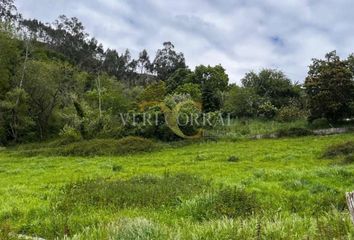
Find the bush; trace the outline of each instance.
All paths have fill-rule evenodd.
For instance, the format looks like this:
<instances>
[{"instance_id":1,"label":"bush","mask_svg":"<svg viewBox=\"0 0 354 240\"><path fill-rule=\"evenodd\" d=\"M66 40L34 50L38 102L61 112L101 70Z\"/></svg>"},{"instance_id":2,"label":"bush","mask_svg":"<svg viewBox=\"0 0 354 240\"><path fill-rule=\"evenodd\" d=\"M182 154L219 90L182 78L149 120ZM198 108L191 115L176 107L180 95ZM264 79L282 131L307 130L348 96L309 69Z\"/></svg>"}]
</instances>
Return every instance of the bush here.
<instances>
[{"instance_id":1,"label":"bush","mask_svg":"<svg viewBox=\"0 0 354 240\"><path fill-rule=\"evenodd\" d=\"M242 88L237 86L234 86L230 88L230 89L227 93L225 99L223 111L226 113L228 113L233 117L255 117L257 114L257 109L259 100L260 102L260 97L255 93L253 89L246 88Z\"/></svg>"},{"instance_id":2,"label":"bush","mask_svg":"<svg viewBox=\"0 0 354 240\"><path fill-rule=\"evenodd\" d=\"M185 211L187 215L191 215L195 220L201 221L224 217L231 218L243 217L251 215L258 211L259 205L255 194L247 192L246 190L239 188L226 187L220 189L216 192L201 196L188 202L183 206Z\"/></svg>"},{"instance_id":3,"label":"bush","mask_svg":"<svg viewBox=\"0 0 354 240\"><path fill-rule=\"evenodd\" d=\"M181 174L173 176L166 175L162 177L145 176L133 178L128 180L117 180L111 181L102 179L86 180L80 182L76 182L68 185L62 190L62 194L56 199L54 199L53 206L57 206L59 211L64 212L69 212L78 207L96 207L106 209L110 207L116 209L142 207L160 208L166 206L171 206L180 203L180 198L192 196L190 195L201 193L210 183L194 176L186 174Z\"/></svg>"},{"instance_id":4,"label":"bush","mask_svg":"<svg viewBox=\"0 0 354 240\"><path fill-rule=\"evenodd\" d=\"M60 143L63 145L75 142L82 140L82 137L79 131L78 131L74 128L67 125L65 125L59 134L59 135L61 138Z\"/></svg>"},{"instance_id":5,"label":"bush","mask_svg":"<svg viewBox=\"0 0 354 240\"><path fill-rule=\"evenodd\" d=\"M279 137L297 137L313 135L313 133L312 131L305 128L291 128L287 129L284 129L278 130L277 135Z\"/></svg>"},{"instance_id":6,"label":"bush","mask_svg":"<svg viewBox=\"0 0 354 240\"><path fill-rule=\"evenodd\" d=\"M321 129L321 128L323 129L331 127L328 120L325 118L320 118L318 119L314 119L316 120L312 121L311 126L313 129Z\"/></svg>"},{"instance_id":7,"label":"bush","mask_svg":"<svg viewBox=\"0 0 354 240\"><path fill-rule=\"evenodd\" d=\"M200 86L201 85L192 83L188 83L186 84L185 84L178 86L176 90L175 89L175 93L180 94L189 94L194 101L200 101L201 99L201 91Z\"/></svg>"},{"instance_id":8,"label":"bush","mask_svg":"<svg viewBox=\"0 0 354 240\"><path fill-rule=\"evenodd\" d=\"M269 101L267 101L263 103L258 107L258 116L259 116L266 119L272 119L276 116L278 109Z\"/></svg>"},{"instance_id":9,"label":"bush","mask_svg":"<svg viewBox=\"0 0 354 240\"><path fill-rule=\"evenodd\" d=\"M139 137L135 137L129 136L131 137L126 137L121 139L117 141L118 147L117 153L120 154L134 153L141 152L150 152L155 149L157 148L157 144L153 141L152 140Z\"/></svg>"},{"instance_id":10,"label":"bush","mask_svg":"<svg viewBox=\"0 0 354 240\"><path fill-rule=\"evenodd\" d=\"M284 106L278 111L277 116L277 120L281 122L290 122L298 120L305 117L305 115L304 111L299 108L295 106Z\"/></svg>"},{"instance_id":11,"label":"bush","mask_svg":"<svg viewBox=\"0 0 354 240\"><path fill-rule=\"evenodd\" d=\"M350 156L350 155L354 154L354 142L350 141L348 142L331 146L328 147L323 154L323 157L328 158L334 158L340 156L345 156L349 158Z\"/></svg>"}]
</instances>

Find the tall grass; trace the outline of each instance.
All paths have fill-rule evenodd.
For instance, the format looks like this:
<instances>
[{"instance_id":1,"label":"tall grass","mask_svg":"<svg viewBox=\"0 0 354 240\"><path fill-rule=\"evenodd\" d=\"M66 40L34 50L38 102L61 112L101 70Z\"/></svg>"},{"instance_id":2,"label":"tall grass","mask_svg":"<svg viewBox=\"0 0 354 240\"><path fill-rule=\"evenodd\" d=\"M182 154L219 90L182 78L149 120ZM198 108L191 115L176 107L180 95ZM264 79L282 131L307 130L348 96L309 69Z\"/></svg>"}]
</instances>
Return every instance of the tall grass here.
<instances>
[{"instance_id":1,"label":"tall grass","mask_svg":"<svg viewBox=\"0 0 354 240\"><path fill-rule=\"evenodd\" d=\"M262 135L271 134L283 130L294 128L307 128L308 124L306 120L299 120L292 122L280 122L272 120L267 121L254 119L232 119L229 125L226 121L224 126L219 126L211 130L207 130L207 134L212 136L216 136L222 139L231 139L246 138L253 137L257 135Z\"/></svg>"},{"instance_id":2,"label":"tall grass","mask_svg":"<svg viewBox=\"0 0 354 240\"><path fill-rule=\"evenodd\" d=\"M171 227L142 218L128 219L123 219L108 225L86 229L84 232L76 235L71 238L64 238L67 240L107 240L116 239L133 240L138 239L145 240L156 239L187 240L191 239L202 240L216 240L263 239L285 239L298 240L309 239L314 240L353 239L354 235L354 229L348 215L335 211L330 214L318 218L308 217L303 217L296 215L277 215L266 217L253 217L245 219L240 218L236 219L227 219L227 218L200 223L195 223L187 221L178 226Z\"/></svg>"}]
</instances>

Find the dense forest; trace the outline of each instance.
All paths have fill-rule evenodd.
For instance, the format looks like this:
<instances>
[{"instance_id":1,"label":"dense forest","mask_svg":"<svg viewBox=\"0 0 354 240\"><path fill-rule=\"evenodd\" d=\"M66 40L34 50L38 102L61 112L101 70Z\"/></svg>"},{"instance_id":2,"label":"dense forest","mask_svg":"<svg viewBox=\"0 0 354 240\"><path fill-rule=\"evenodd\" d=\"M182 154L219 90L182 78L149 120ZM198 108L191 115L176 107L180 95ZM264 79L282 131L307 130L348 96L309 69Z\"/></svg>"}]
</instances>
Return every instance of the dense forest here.
<instances>
[{"instance_id":1,"label":"dense forest","mask_svg":"<svg viewBox=\"0 0 354 240\"><path fill-rule=\"evenodd\" d=\"M179 139L166 125L163 113L156 103L163 102L172 108L180 102L188 100L201 103L202 109L195 109L188 105L184 111L197 111L216 114L229 115L233 118L259 118L267 120L286 121L307 118L309 122L326 121L333 123L351 118L354 113L354 55L349 55L348 59L340 59L335 50L325 55L324 59L313 59L306 78L293 82L279 69L264 69L258 72L250 71L240 80L241 86L231 83L225 69L221 65L213 66L200 65L191 70L187 65L183 53L179 52L171 42L165 42L160 49L156 51L156 56L149 56L146 50L142 50L137 59L133 58L128 50L121 53L114 49L106 49L94 38L88 34L79 19L63 15L51 23L44 23L36 19L25 19L17 10L13 0L0 0L0 145L37 141L60 137L76 140L99 138L120 138L126 136L139 136L167 141ZM130 112L138 116L146 112L158 115L158 124L146 125L142 120L136 124L124 124L119 114ZM194 132L195 125L182 128L187 132Z\"/></svg>"}]
</instances>

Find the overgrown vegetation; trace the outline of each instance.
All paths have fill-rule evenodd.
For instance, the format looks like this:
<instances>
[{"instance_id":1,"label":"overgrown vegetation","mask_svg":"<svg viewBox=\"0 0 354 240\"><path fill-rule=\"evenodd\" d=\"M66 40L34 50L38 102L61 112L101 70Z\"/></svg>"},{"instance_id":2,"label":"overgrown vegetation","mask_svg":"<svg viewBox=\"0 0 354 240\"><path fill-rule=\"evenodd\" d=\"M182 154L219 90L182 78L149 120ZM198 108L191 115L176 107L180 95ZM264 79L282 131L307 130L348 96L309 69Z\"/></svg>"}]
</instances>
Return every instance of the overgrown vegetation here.
<instances>
[{"instance_id":1,"label":"overgrown vegetation","mask_svg":"<svg viewBox=\"0 0 354 240\"><path fill-rule=\"evenodd\" d=\"M77 156L91 156L118 155L131 154L145 152L150 152L159 148L159 144L151 140L138 137L128 137L117 140L111 139L96 139L87 141L83 141L69 144L62 148L58 148L56 153L60 155Z\"/></svg>"},{"instance_id":2,"label":"overgrown vegetation","mask_svg":"<svg viewBox=\"0 0 354 240\"><path fill-rule=\"evenodd\" d=\"M133 137L131 136L119 139L103 139L81 140L70 143L66 140L60 139L38 144L28 144L9 148L9 150L16 149L16 154L28 156L44 155L45 156L79 156L86 157L103 156L126 155L145 153L159 150L163 148L163 144L150 139L147 139L139 137Z\"/></svg>"},{"instance_id":3,"label":"overgrown vegetation","mask_svg":"<svg viewBox=\"0 0 354 240\"><path fill-rule=\"evenodd\" d=\"M288 129L282 129L278 130L276 134L277 134L278 137L297 137L313 135L313 133L312 131L305 128L290 128Z\"/></svg>"},{"instance_id":4,"label":"overgrown vegetation","mask_svg":"<svg viewBox=\"0 0 354 240\"><path fill-rule=\"evenodd\" d=\"M198 221L205 221L213 219L230 218L236 218L249 216L257 213L255 212L260 211L261 207L254 193L250 193L244 190L244 189L228 187L224 187L216 191L208 194L202 195L187 202L182 207L183 211L185 212L186 216L190 216L194 219Z\"/></svg>"},{"instance_id":5,"label":"overgrown vegetation","mask_svg":"<svg viewBox=\"0 0 354 240\"><path fill-rule=\"evenodd\" d=\"M75 208L80 207L97 207L106 209L111 208L115 209L132 208L160 208L177 205L181 202L183 198L190 197L191 195L200 193L209 187L209 183L198 178L187 174L181 174L174 176L166 175L162 178L151 176L136 177L129 180L106 180L100 179L86 180L70 184L63 189L62 195L52 204L67 214Z\"/></svg>"},{"instance_id":6,"label":"overgrown vegetation","mask_svg":"<svg viewBox=\"0 0 354 240\"><path fill-rule=\"evenodd\" d=\"M268 69L247 72L240 82L240 86L230 83L226 69L221 65L211 66L199 65L190 70L182 53L177 51L173 43L165 41L152 60L145 49L134 59L128 50L121 53L114 49L107 49L88 34L79 19L62 15L52 23L43 23L36 19L24 19L17 10L13 0L0 0L0 239L9 240L37 236L47 239L84 240L142 239L354 239L354 231L346 206L344 193L354 189L354 145L352 133L330 136L317 136L313 134L335 127L345 127L353 123L354 111L354 54L342 60L335 51L326 54L324 59L313 59L304 83L292 82L282 70ZM205 137L199 141L192 137Z\"/></svg>"},{"instance_id":7,"label":"overgrown vegetation","mask_svg":"<svg viewBox=\"0 0 354 240\"><path fill-rule=\"evenodd\" d=\"M340 157L347 157L354 154L354 143L353 141L349 141L349 142L339 144L331 146L328 147L325 151L323 155L323 157L331 158Z\"/></svg>"},{"instance_id":8,"label":"overgrown vegetation","mask_svg":"<svg viewBox=\"0 0 354 240\"><path fill-rule=\"evenodd\" d=\"M42 141L54 138L61 138L64 144L100 138L115 139L130 136L137 136L168 141L181 140L181 134L176 134L175 128L187 136L200 127L206 128L219 127L226 124L214 123L201 125L195 124L195 119L203 119L202 113L209 113L213 116L244 118L251 122L255 118L265 121L278 121L282 123L291 123L308 118L315 128L319 125L317 119L324 119L332 124L353 116L352 110L354 94L353 67L353 55L343 60L338 57L335 51L328 53L324 60L314 59L304 85L292 82L281 70L263 69L258 72L250 71L241 79L241 87L230 83L226 71L221 65L211 66L198 65L194 70L189 69L185 62L184 54L175 50L173 43L165 42L162 49L157 50L155 58L151 60L146 50L142 50L137 59L133 59L129 51L119 53L113 49L105 49L96 39L89 36L79 19L62 15L50 25L35 19L25 19L17 11L13 0L1 1L0 46L0 145L6 145ZM172 126L167 120L169 115L180 102L192 100L201 105L198 112L191 108L181 109L181 114L190 116L185 123L178 122ZM170 108L161 109L161 103L168 105L172 98L177 103ZM329 128L331 124L319 124Z\"/></svg>"},{"instance_id":9,"label":"overgrown vegetation","mask_svg":"<svg viewBox=\"0 0 354 240\"><path fill-rule=\"evenodd\" d=\"M77 239L107 239L124 236L134 238L140 235L142 239L151 236L164 239L205 239L254 239L255 235L263 238L314 239L352 238L354 233L346 205L344 193L353 189L354 165L333 164L333 161L325 161L319 157L327 147L350 142L354 134L344 134L324 137L312 136L294 138L229 141L198 143L172 148L166 148L160 151L128 156L109 156L88 158L82 157L45 157L37 156L27 157L11 154L15 149L0 152L0 160L2 164L0 168L0 218L2 234L9 232L42 237L46 239ZM234 163L227 161L233 155L241 160ZM202 179L211 179L211 182ZM200 147L204 148L202 153Z\"/></svg>"}]
</instances>

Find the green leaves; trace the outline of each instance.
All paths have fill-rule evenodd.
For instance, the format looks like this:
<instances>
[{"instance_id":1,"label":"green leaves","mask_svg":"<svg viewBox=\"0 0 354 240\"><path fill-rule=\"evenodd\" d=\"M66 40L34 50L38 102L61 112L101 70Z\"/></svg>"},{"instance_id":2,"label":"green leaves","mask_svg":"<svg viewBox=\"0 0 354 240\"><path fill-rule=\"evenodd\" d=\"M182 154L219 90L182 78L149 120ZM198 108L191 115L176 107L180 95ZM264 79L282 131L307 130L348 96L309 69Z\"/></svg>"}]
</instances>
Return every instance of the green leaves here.
<instances>
[{"instance_id":1,"label":"green leaves","mask_svg":"<svg viewBox=\"0 0 354 240\"><path fill-rule=\"evenodd\" d=\"M310 120L312 120L323 117L327 118L330 122L335 122L343 118L351 116L351 105L353 101L354 91L353 73L351 70L348 60L342 60L337 56L335 51L326 54L326 60L314 59L312 64L309 68L309 73L304 85L308 96L310 112Z\"/></svg>"}]
</instances>

